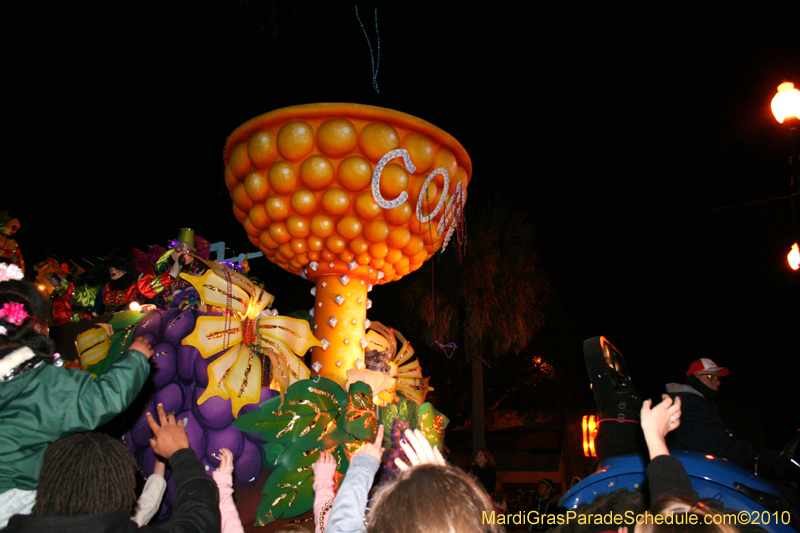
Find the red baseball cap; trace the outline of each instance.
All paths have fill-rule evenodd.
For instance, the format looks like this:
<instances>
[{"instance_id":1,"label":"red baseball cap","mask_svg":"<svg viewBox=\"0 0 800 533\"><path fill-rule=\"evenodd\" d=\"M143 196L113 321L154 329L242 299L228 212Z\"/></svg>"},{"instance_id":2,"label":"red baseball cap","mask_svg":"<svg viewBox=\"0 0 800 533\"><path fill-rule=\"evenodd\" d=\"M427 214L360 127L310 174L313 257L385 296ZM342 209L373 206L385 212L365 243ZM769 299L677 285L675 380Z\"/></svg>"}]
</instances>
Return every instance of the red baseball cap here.
<instances>
[{"instance_id":1,"label":"red baseball cap","mask_svg":"<svg viewBox=\"0 0 800 533\"><path fill-rule=\"evenodd\" d=\"M685 375L689 376L698 372L712 373L716 373L723 377L729 374L728 368L723 367L719 367L710 359L706 358L702 358L692 362Z\"/></svg>"}]
</instances>

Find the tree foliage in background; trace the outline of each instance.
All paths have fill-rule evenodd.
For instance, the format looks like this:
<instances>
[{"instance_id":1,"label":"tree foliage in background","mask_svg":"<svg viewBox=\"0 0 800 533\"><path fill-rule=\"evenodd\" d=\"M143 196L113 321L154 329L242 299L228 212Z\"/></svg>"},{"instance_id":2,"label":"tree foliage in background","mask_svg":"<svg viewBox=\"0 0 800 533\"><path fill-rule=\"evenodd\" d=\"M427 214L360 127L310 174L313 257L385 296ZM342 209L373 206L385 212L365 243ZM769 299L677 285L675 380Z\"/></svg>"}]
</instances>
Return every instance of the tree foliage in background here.
<instances>
[{"instance_id":1,"label":"tree foliage in background","mask_svg":"<svg viewBox=\"0 0 800 533\"><path fill-rule=\"evenodd\" d=\"M483 399L483 369L480 361L489 365L497 358L505 358L520 354L526 348L545 322L545 307L552 297L552 286L543 274L534 246L534 229L523 213L515 212L499 201L493 200L468 213L466 236L461 251L455 239L447 253L432 259L433 269L423 267L404 293L404 299L419 335L429 344L455 342L462 348L472 368L473 430L473 449L484 448Z\"/></svg>"}]
</instances>

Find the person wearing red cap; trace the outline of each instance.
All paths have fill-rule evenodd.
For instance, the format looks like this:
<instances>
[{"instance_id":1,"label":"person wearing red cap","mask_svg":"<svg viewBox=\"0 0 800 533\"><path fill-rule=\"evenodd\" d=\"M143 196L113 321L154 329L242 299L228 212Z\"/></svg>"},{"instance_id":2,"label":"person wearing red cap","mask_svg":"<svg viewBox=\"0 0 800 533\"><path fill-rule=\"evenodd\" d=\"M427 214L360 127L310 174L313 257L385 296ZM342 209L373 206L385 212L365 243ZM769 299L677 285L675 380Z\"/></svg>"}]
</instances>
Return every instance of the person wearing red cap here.
<instances>
[{"instance_id":1,"label":"person wearing red cap","mask_svg":"<svg viewBox=\"0 0 800 533\"><path fill-rule=\"evenodd\" d=\"M670 383L665 386L667 391L672 397L681 397L682 409L681 425L671 432L668 441L670 448L688 450L721 457L741 466L748 468L752 466L755 454L754 447L749 443L737 439L734 434L721 420L715 406L715 402L721 383L721 379L729 374L729 369L719 366L710 359L702 358L691 363L686 373L687 377L684 384Z\"/></svg>"}]
</instances>

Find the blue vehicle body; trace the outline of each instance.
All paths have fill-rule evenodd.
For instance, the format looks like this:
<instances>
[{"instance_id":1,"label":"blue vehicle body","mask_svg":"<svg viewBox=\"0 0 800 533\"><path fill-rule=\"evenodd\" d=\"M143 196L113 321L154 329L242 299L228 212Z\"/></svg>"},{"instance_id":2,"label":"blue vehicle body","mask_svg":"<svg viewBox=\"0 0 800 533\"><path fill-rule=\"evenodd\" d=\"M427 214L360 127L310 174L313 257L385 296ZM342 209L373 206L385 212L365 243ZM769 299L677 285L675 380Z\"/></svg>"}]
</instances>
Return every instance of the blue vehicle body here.
<instances>
[{"instance_id":1,"label":"blue vehicle body","mask_svg":"<svg viewBox=\"0 0 800 533\"><path fill-rule=\"evenodd\" d=\"M740 513L740 519L731 525L739 526L745 523L755 524L771 533L792 533L800 530L800 506L791 494L785 494L762 478L724 459L687 451L673 451L670 453L682 462L689 476L694 490L700 497L720 501L726 509L733 509ZM595 337L584 341L584 356L598 409L598 419L616 419L638 423L642 401L634 387L624 359L617 349L604 337ZM581 504L590 504L601 494L610 494L620 489L634 491L646 483L646 466L641 452L634 453L635 447L609 448L609 441L597 436L598 455L605 458L600 461L598 469L575 486L560 499L559 505L573 511ZM787 445L780 454L790 453L794 464L800 466L793 456L800 449L799 436L793 442ZM622 443L634 441L633 433L622 434ZM627 430L636 425L619 425ZM621 440L619 433L615 440Z\"/></svg>"},{"instance_id":2,"label":"blue vehicle body","mask_svg":"<svg viewBox=\"0 0 800 533\"><path fill-rule=\"evenodd\" d=\"M749 523L759 522L760 527L771 533L793 533L796 531L788 523L787 515L781 516L781 511L773 511L735 488L741 484L763 493L780 497L780 493L770 484L744 469L725 460L691 452L675 451L672 455L680 459L689 474L693 488L701 498L711 498L722 502L726 508L747 512ZM643 458L637 455L608 458L601 462L597 471L583 480L559 499L559 505L571 510L576 509L581 503L591 503L599 494L608 494L617 490L627 488L632 492L646 483L645 464Z\"/></svg>"}]
</instances>

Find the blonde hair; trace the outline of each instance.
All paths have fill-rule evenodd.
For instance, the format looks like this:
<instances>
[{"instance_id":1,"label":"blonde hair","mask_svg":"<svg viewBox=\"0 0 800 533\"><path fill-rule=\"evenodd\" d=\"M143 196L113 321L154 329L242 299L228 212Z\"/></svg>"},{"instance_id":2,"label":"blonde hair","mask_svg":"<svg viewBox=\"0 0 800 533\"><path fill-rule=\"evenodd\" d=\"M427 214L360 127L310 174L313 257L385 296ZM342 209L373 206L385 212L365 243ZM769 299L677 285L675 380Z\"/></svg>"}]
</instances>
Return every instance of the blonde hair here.
<instances>
[{"instance_id":1,"label":"blonde hair","mask_svg":"<svg viewBox=\"0 0 800 533\"><path fill-rule=\"evenodd\" d=\"M739 533L738 529L733 524L735 520L735 515L728 521L726 516L721 514L702 503L682 496L672 495L665 495L658 499L646 513L644 523L640 525L639 533L682 533L686 532L731 533ZM673 516L672 524L655 524L653 520L646 520L648 514L651 518L656 515ZM707 521L706 516L720 518Z\"/></svg>"},{"instance_id":2,"label":"blonde hair","mask_svg":"<svg viewBox=\"0 0 800 533\"><path fill-rule=\"evenodd\" d=\"M460 470L448 466L430 465L420 465L403 472L376 492L371 510L367 517L367 531L385 533L416 533L421 530L433 533L449 533L454 531L466 533L500 533L505 530L502 526L493 522L494 508L490 499L482 487Z\"/></svg>"}]
</instances>

